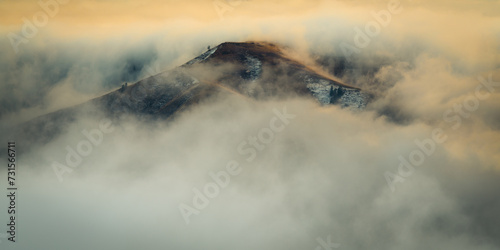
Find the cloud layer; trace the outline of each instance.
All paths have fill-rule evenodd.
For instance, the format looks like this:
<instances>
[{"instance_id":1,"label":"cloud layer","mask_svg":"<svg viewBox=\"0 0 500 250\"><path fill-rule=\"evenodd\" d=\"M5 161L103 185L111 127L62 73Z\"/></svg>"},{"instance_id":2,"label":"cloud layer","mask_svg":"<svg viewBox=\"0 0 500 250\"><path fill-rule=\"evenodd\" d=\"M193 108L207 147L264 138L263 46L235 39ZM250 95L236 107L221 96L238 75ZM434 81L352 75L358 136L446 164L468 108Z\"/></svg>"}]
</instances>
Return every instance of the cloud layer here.
<instances>
[{"instance_id":1,"label":"cloud layer","mask_svg":"<svg viewBox=\"0 0 500 250\"><path fill-rule=\"evenodd\" d=\"M396 183L393 193L383 175L388 171L396 173L400 156L405 157L417 147L412 141L430 137L433 127L422 123L403 126L386 121L373 112L354 113L335 107L320 107L311 100L294 99L283 101L257 102L233 96L217 98L185 113L173 123L140 123L131 118L114 124L112 133L104 133L102 144L95 147L71 173L65 173L60 183L53 169L54 161L66 165L67 146L75 150L86 138L80 131L98 129L99 119L82 119L68 133L42 148L20 157L19 182L23 182L19 205L19 247L46 249L58 248L87 249L183 248L192 249L315 249L318 237L340 244L342 248L367 249L421 249L425 247L436 247L440 249L496 249L499 217L496 212L500 205L495 197L500 182L494 155L475 147L467 149L467 154L456 153L456 146L468 145L492 131L485 129L472 138L466 133L451 133L447 129L448 142L437 146L435 152L402 183ZM206 184L215 182L209 174L223 171L230 161L239 162L242 173L231 177L229 184L197 214L190 215L188 226L179 210L180 203L193 207L194 188L203 191ZM284 110L296 117L268 144L249 162L247 154L239 154L237 147L250 136L257 136L275 115L273 109ZM482 141L483 148L497 148L495 141ZM464 125L463 130L474 129Z\"/></svg>"},{"instance_id":2,"label":"cloud layer","mask_svg":"<svg viewBox=\"0 0 500 250\"><path fill-rule=\"evenodd\" d=\"M320 244L318 238L340 244L340 249L499 249L499 202L495 195L499 189L500 122L499 109L500 76L498 3L487 1L462 1L451 7L448 2L432 3L423 1L401 2L402 12L391 15L390 23L373 36L364 49L356 45L356 28L366 32L366 24L377 20L372 14L387 10L388 1L291 2L287 5L253 0L233 4L221 20L211 1L183 3L171 1L164 5L149 0L143 6L130 2L119 6L111 1L72 2L60 6L60 11L15 53L8 38L0 41L3 54L0 60L0 120L3 126L10 126L44 113L83 102L120 86L180 65L203 52L207 46L229 41L265 40L285 45L290 56L374 94L375 99L364 112L353 112L335 107L322 107L308 99L287 99L261 102L223 94L188 110L172 122L140 122L129 116L113 123L114 132L103 134L103 141L59 182L53 169L54 161L66 165L67 146L75 149L85 138L81 131L99 128L100 119L83 116L62 135L47 145L20 156L19 243L0 242L10 249L314 249ZM230 160L240 162L242 170L198 215L192 215L188 226L179 210L179 204L192 205L193 187L201 190L212 180L209 173L222 171ZM272 110L285 108L297 117L249 162L237 149L240 144L266 127L275 114ZM429 139L437 128L447 137L407 177L400 174L401 157L408 159L420 147L414 142ZM22 1L8 6L13 9L2 21L2 34L22 34L22 16L30 18L41 8L35 4ZM397 174L405 182L387 182L387 173ZM357 52L346 54L341 44L353 45ZM6 199L0 199L0 207L7 207ZM0 216L0 223L6 223L6 216ZM96 19L85 20L93 12ZM88 11L76 12L84 6Z\"/></svg>"}]
</instances>

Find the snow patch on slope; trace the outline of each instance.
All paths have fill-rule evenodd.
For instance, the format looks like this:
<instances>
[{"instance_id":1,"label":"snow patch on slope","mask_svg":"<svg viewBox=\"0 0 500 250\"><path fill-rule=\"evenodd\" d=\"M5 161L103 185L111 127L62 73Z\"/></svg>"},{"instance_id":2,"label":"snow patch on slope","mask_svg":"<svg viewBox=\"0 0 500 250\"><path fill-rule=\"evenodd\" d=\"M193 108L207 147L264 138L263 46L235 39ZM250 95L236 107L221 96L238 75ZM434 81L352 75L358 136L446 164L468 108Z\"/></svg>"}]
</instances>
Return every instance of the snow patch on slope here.
<instances>
[{"instance_id":1,"label":"snow patch on slope","mask_svg":"<svg viewBox=\"0 0 500 250\"><path fill-rule=\"evenodd\" d=\"M313 96L323 105L325 105L330 104L331 98L330 94L330 90L332 85L327 81L322 79L314 79L311 77L306 75L305 78L306 85L308 89L312 92Z\"/></svg>"},{"instance_id":2,"label":"snow patch on slope","mask_svg":"<svg viewBox=\"0 0 500 250\"><path fill-rule=\"evenodd\" d=\"M203 61L207 59L213 54L215 53L218 48L219 47L216 47L209 50L197 57L186 63L187 65L191 65L197 62L199 62Z\"/></svg>"},{"instance_id":3,"label":"snow patch on slope","mask_svg":"<svg viewBox=\"0 0 500 250\"><path fill-rule=\"evenodd\" d=\"M260 76L262 72L262 62L256 58L252 57L247 55L245 58L246 58L245 62L247 66L246 73L248 74L249 78L249 80L253 81L257 80Z\"/></svg>"},{"instance_id":4,"label":"snow patch on slope","mask_svg":"<svg viewBox=\"0 0 500 250\"><path fill-rule=\"evenodd\" d=\"M252 96L255 92L255 89L258 85L257 81L260 77L262 73L262 62L256 58L246 55L245 57L246 71L245 69L244 79L249 80L251 81L243 86L243 90L244 94L248 96Z\"/></svg>"},{"instance_id":5,"label":"snow patch on slope","mask_svg":"<svg viewBox=\"0 0 500 250\"><path fill-rule=\"evenodd\" d=\"M362 110L366 108L367 98L361 91L357 90L349 89L345 89L346 92L341 96L340 101L342 107L350 107L350 108Z\"/></svg>"},{"instance_id":6,"label":"snow patch on slope","mask_svg":"<svg viewBox=\"0 0 500 250\"><path fill-rule=\"evenodd\" d=\"M315 98L319 101L321 105L327 105L331 104L338 103L344 108L346 107L357 110L361 110L366 107L367 99L366 95L361 92L360 90L347 88L335 85L328 81L323 79L317 79L307 75L304 78L307 87L312 93Z\"/></svg>"}]
</instances>

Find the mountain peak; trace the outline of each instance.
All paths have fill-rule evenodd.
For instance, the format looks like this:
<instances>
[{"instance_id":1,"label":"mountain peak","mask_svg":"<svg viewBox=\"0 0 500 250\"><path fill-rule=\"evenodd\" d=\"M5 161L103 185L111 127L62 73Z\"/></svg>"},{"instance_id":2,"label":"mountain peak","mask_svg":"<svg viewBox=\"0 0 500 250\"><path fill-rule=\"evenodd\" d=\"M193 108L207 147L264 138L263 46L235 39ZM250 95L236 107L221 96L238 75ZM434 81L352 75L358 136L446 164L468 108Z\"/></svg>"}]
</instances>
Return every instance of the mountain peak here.
<instances>
[{"instance_id":1,"label":"mountain peak","mask_svg":"<svg viewBox=\"0 0 500 250\"><path fill-rule=\"evenodd\" d=\"M216 98L220 92L252 98L256 100L275 99L300 96L308 98L314 98L322 105L329 105L333 104L353 109L364 109L368 99L366 94L361 90L319 73L296 60L287 57L281 48L274 44L266 42L225 42L208 50L185 64L181 66L144 79L130 85L124 85L119 89L80 105L62 110L36 118L24 125L23 130L33 131L48 124L65 123L74 121L74 114L86 109L89 105L102 110L109 117L117 117L123 114L129 114L157 119L162 118L171 118L175 114L195 105L208 98ZM54 134L56 131L46 131L46 134Z\"/></svg>"},{"instance_id":2,"label":"mountain peak","mask_svg":"<svg viewBox=\"0 0 500 250\"><path fill-rule=\"evenodd\" d=\"M259 100L264 99L297 96L312 97L318 100L321 105L337 104L341 106L356 109L363 109L367 102L367 96L360 89L343 83L328 76L323 75L297 61L286 56L278 45L266 42L225 42L208 50L181 66L176 68L142 80L124 89L121 89L99 98L96 102L101 104L108 110L112 110L112 114L129 113L144 114L167 117L192 105L221 91L244 96Z\"/></svg>"},{"instance_id":3,"label":"mountain peak","mask_svg":"<svg viewBox=\"0 0 500 250\"><path fill-rule=\"evenodd\" d=\"M271 43L265 42L225 42L210 49L210 48L199 56L188 62L187 65L191 65L197 62L202 62L210 58L214 58L217 60L228 62L232 62L241 61L240 55L244 54L253 56L263 61L266 58L271 59L282 55L281 49L276 45Z\"/></svg>"}]
</instances>

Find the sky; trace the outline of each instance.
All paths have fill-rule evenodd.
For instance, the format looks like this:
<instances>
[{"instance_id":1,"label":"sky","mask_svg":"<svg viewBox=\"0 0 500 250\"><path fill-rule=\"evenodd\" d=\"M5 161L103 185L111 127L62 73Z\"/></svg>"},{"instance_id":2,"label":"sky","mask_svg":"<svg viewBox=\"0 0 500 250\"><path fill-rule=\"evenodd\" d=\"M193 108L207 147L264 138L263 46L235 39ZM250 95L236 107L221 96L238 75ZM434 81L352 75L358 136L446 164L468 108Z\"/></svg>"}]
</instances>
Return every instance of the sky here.
<instances>
[{"instance_id":1,"label":"sky","mask_svg":"<svg viewBox=\"0 0 500 250\"><path fill-rule=\"evenodd\" d=\"M12 244L0 230L1 249L313 249L327 242L340 249L500 249L500 201L498 194L500 180L500 1L483 0L439 1L348 1L224 1L115 1L111 0L87 1L16 1L0 1L0 126L2 130L50 112L82 103L140 79L177 67L222 42L267 41L284 46L289 56L305 64L373 94L374 98L364 111L354 111L334 106L322 106L310 99L298 97L263 101L224 96L206 101L184 113L171 123L141 121L127 116L113 126L72 171L59 178L53 167L55 163L67 164L68 147L73 149L86 138L81 131L98 129L104 118L82 116L61 135L46 145L19 156L18 242ZM195 207L192 198L214 180L212 174L226 171L231 162L238 162L241 168L205 207L187 217L179 207ZM276 116L277 111L294 115L263 149L257 149L253 160L238 151L238 146L265 129ZM0 225L8 224L7 201L4 196L0 201Z\"/></svg>"}]
</instances>

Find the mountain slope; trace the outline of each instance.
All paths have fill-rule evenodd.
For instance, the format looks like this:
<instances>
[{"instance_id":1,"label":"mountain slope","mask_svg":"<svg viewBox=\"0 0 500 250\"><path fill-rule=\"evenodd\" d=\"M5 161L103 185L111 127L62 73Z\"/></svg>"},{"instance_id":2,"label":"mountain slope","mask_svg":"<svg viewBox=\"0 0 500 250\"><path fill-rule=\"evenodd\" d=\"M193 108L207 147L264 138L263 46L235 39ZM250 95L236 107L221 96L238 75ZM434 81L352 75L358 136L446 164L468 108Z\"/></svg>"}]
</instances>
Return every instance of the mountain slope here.
<instances>
[{"instance_id":1,"label":"mountain slope","mask_svg":"<svg viewBox=\"0 0 500 250\"><path fill-rule=\"evenodd\" d=\"M61 132L68 123L74 122L77 113L83 112L91 115L97 113L95 106L108 117L116 118L124 114L130 114L143 118L151 118L158 119L171 118L175 113L209 98L214 97L221 93L228 93L258 100L296 96L303 96L315 98L323 105L334 104L355 109L363 109L368 101L366 95L361 90L320 74L300 63L285 56L278 46L268 43L228 43L218 45L183 65L174 69L143 79L132 85L126 86L83 104L38 117L24 124L18 129L17 134L24 136L28 135L37 134L40 141L45 142Z\"/></svg>"},{"instance_id":2,"label":"mountain slope","mask_svg":"<svg viewBox=\"0 0 500 250\"><path fill-rule=\"evenodd\" d=\"M359 89L321 75L298 62L284 56L277 46L266 43L255 43L225 43L213 48L178 68L144 79L122 90L115 91L94 101L115 112L129 112L143 114L161 114L168 117L181 107L187 106L220 91L227 91L257 99L276 98L297 95L312 95L322 104L332 104L337 103L344 107L350 107L360 109L365 107L367 98Z\"/></svg>"}]
</instances>

